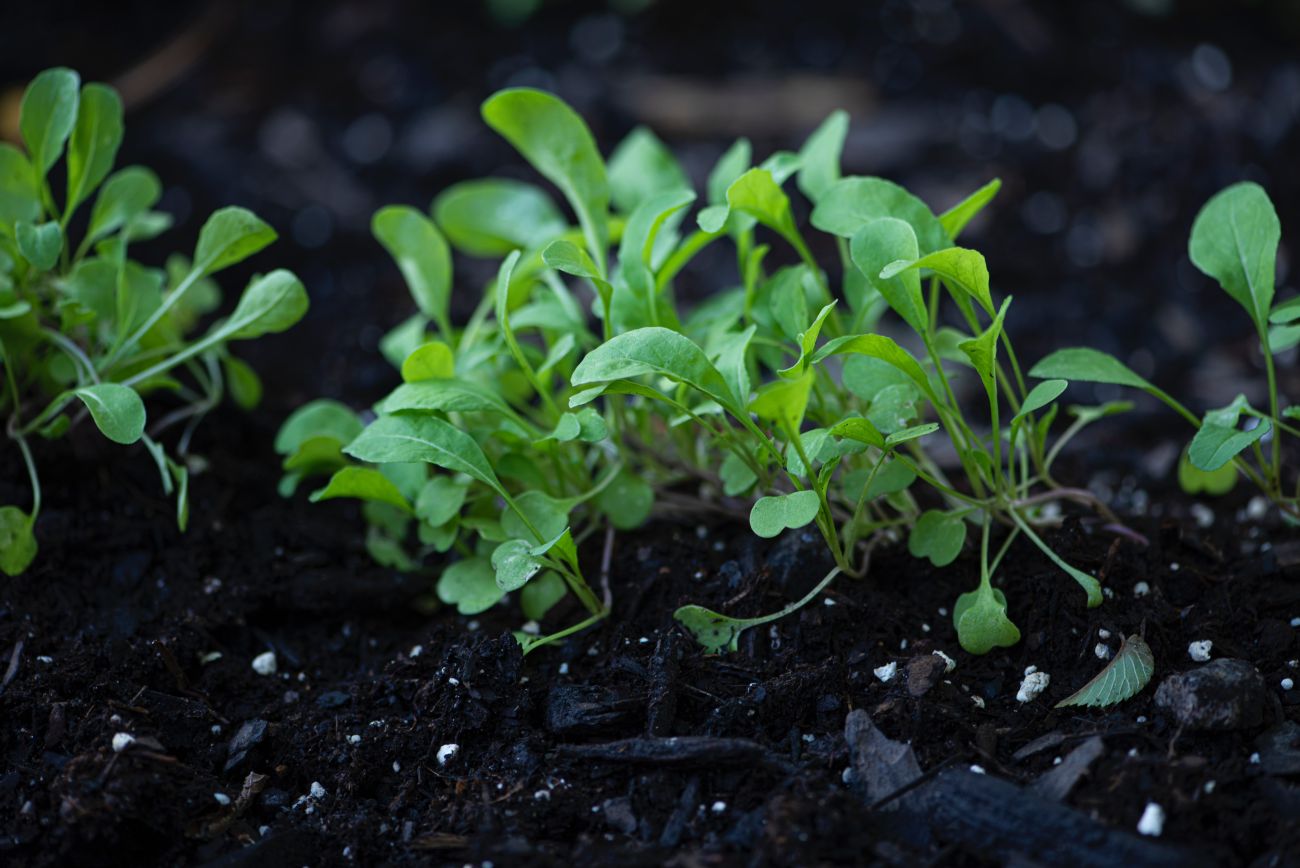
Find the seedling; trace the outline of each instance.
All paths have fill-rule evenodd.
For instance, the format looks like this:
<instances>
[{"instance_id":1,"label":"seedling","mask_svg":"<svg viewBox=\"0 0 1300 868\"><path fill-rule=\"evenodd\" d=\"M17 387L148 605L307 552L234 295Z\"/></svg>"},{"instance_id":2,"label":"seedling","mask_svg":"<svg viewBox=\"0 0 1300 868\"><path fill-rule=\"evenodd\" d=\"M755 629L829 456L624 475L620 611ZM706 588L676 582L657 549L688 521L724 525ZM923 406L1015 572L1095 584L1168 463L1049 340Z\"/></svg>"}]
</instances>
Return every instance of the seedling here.
<instances>
[{"instance_id":1,"label":"seedling","mask_svg":"<svg viewBox=\"0 0 1300 868\"><path fill-rule=\"evenodd\" d=\"M1099 604L1100 584L1053 553L1037 533L1047 502L1067 498L1101 507L1089 493L1060 487L1050 477L1049 433L1064 380L1028 387L1003 325L1011 300L995 301L984 256L954 241L999 189L995 180L941 216L898 185L879 178L841 177L839 158L849 119L833 113L798 153L779 152L755 167L745 139L728 150L710 174L704 203L689 220L698 196L668 149L646 129L635 130L604 163L581 117L550 93L514 88L484 103L483 117L562 193L576 220L566 217L543 190L520 182L489 179L458 184L434 200L431 218L407 207L376 214L375 233L396 258L422 312L385 338L383 349L407 381L380 404L370 425L338 405L312 404L287 422L280 439L290 487L307 471L335 473L316 499L344 495L366 498L373 553L396 566L412 567L431 549L458 553L437 584L441 599L467 613L482 610L516 589L530 619L566 585L590 610L587 621L551 637L524 640L528 648L569 633L608 611L582 578L575 545L594 533L638 526L658 498L690 504L751 497L750 526L761 537L813 524L825 540L836 567L810 596L770 616L740 620L689 605L677 617L707 648L729 649L745 627L773 620L805 604L841 572L861 578L872 544L905 538L912 553L942 568L958 559L972 527L979 536L981 583L955 603L955 619L963 646L979 653L1020 639L993 578L1012 541L1023 535L1043 550ZM734 246L738 279L689 313L675 303L674 280L700 251L721 241ZM503 260L498 277L462 328L450 323L451 250ZM797 222L785 184L792 179L813 205L812 225L833 238L840 279L821 267ZM968 417L957 397L958 379L970 375L989 410L983 426ZM1078 408L1065 437L1116 408ZM954 460L945 467L923 447L926 437L945 439ZM900 340L875 332L889 309L900 319ZM412 557L403 546L412 524L424 547ZM990 553L995 528L1006 532Z\"/></svg>"},{"instance_id":2,"label":"seedling","mask_svg":"<svg viewBox=\"0 0 1300 868\"><path fill-rule=\"evenodd\" d=\"M1274 356L1300 344L1300 296L1274 304L1276 262L1281 226L1269 195L1257 184L1245 182L1227 187L1209 200L1193 222L1188 253L1195 267L1214 280L1247 311L1255 327L1266 371L1268 410L1255 409L1242 394L1224 407L1209 410L1200 419L1186 406L1108 354L1085 348L1064 349L1044 359L1031 371L1031 375L1119 385L1142 390L1166 404L1192 425L1196 432L1181 457L1178 472L1179 482L1187 493L1223 494L1233 488L1239 474L1245 476L1276 504L1287 520L1300 521L1300 477L1283 467L1280 432L1300 438L1300 429L1290 422L1300 417L1300 406L1282 406Z\"/></svg>"},{"instance_id":3,"label":"seedling","mask_svg":"<svg viewBox=\"0 0 1300 868\"><path fill-rule=\"evenodd\" d=\"M196 426L228 394L245 409L259 402L262 387L254 370L231 353L230 343L286 330L304 315L309 301L301 284L289 271L277 270L252 279L231 314L196 335L199 323L222 303L213 275L261 250L276 238L274 231L250 212L234 207L216 211L204 224L192 257L172 255L163 268L149 268L127 257L129 245L154 238L171 227L170 215L153 210L162 192L158 178L146 168L134 166L112 171L123 133L122 106L116 91L97 82L82 86L76 72L59 67L40 73L27 88L21 104L20 127L26 151L0 143L0 355L5 373L0 409L7 418L7 433L20 452L31 480L31 508L0 506L0 569L11 576L23 572L38 552L34 527L43 502L39 476L29 442L31 437L58 438L88 417L108 439L121 444L143 443L157 465L165 493L176 498L176 521L183 531L188 519L189 444ZM170 409L148 427L144 397L155 396ZM176 446L170 452L157 438L177 425L183 428ZM62 156L66 175L59 204L53 173ZM79 208L94 199L87 218L78 218Z\"/></svg>"}]
</instances>

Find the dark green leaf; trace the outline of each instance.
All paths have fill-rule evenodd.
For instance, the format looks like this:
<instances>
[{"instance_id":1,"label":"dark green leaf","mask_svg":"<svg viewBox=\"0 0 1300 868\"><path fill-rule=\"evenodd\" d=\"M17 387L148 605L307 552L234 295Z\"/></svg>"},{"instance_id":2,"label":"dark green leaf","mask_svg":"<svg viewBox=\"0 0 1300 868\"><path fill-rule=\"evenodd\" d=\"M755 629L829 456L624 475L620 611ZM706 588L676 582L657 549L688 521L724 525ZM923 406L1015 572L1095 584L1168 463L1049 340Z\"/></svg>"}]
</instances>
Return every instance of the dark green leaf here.
<instances>
[{"instance_id":1,"label":"dark green leaf","mask_svg":"<svg viewBox=\"0 0 1300 868\"><path fill-rule=\"evenodd\" d=\"M75 124L78 110L78 88L80 80L76 72L66 68L52 68L39 73L28 86L21 102L19 126L38 179L42 179L60 156Z\"/></svg>"},{"instance_id":2,"label":"dark green leaf","mask_svg":"<svg viewBox=\"0 0 1300 868\"><path fill-rule=\"evenodd\" d=\"M967 534L967 525L962 516L936 510L926 510L916 521L908 536L908 550L916 558L928 558L935 567L943 567L953 562L960 553Z\"/></svg>"},{"instance_id":3,"label":"dark green leaf","mask_svg":"<svg viewBox=\"0 0 1300 868\"><path fill-rule=\"evenodd\" d=\"M505 492L477 441L440 418L430 416L400 415L379 417L345 448L346 453L359 460L375 463L424 461L455 472L462 472L487 485L499 494Z\"/></svg>"},{"instance_id":4,"label":"dark green leaf","mask_svg":"<svg viewBox=\"0 0 1300 868\"><path fill-rule=\"evenodd\" d=\"M1151 384L1110 355L1090 348L1071 348L1056 351L1042 360L1030 370L1030 375L1039 378L1061 378L1070 381L1093 382L1127 386L1145 390L1152 389Z\"/></svg>"},{"instance_id":5,"label":"dark green leaf","mask_svg":"<svg viewBox=\"0 0 1300 868\"><path fill-rule=\"evenodd\" d=\"M115 90L102 84L92 83L82 88L75 124L69 145L67 161L68 179L66 213L71 214L104 179L112 168L123 135L122 104Z\"/></svg>"},{"instance_id":6,"label":"dark green leaf","mask_svg":"<svg viewBox=\"0 0 1300 868\"><path fill-rule=\"evenodd\" d=\"M413 509L394 483L378 470L372 468L351 466L342 468L335 472L325 487L313 493L310 498L311 502L340 498L352 498L389 504L409 514Z\"/></svg>"},{"instance_id":7,"label":"dark green leaf","mask_svg":"<svg viewBox=\"0 0 1300 868\"><path fill-rule=\"evenodd\" d=\"M1218 281L1227 293L1245 308L1259 328L1263 329L1268 318L1274 294L1275 267L1280 234L1280 223L1272 203L1263 188L1252 182L1243 182L1228 187L1210 199L1198 214L1192 228L1189 244L1189 256L1199 270Z\"/></svg>"},{"instance_id":8,"label":"dark green leaf","mask_svg":"<svg viewBox=\"0 0 1300 868\"><path fill-rule=\"evenodd\" d=\"M1244 395L1238 395L1229 406L1207 412L1188 449L1188 455L1191 462L1197 469L1209 472L1215 471L1227 464L1238 454L1258 441L1270 431L1271 423L1266 419L1260 419L1252 429L1242 431L1238 427L1242 413L1250 407Z\"/></svg>"},{"instance_id":9,"label":"dark green leaf","mask_svg":"<svg viewBox=\"0 0 1300 868\"><path fill-rule=\"evenodd\" d=\"M28 262L39 271L50 271L57 265L64 241L63 231L55 220L38 225L22 222L16 224L16 235L19 251Z\"/></svg>"},{"instance_id":10,"label":"dark green leaf","mask_svg":"<svg viewBox=\"0 0 1300 868\"><path fill-rule=\"evenodd\" d=\"M446 567L437 581L437 595L445 604L457 606L458 613L465 615L478 614L490 608L502 599L504 592L497 584L492 563L488 558L479 556L463 559Z\"/></svg>"}]
</instances>

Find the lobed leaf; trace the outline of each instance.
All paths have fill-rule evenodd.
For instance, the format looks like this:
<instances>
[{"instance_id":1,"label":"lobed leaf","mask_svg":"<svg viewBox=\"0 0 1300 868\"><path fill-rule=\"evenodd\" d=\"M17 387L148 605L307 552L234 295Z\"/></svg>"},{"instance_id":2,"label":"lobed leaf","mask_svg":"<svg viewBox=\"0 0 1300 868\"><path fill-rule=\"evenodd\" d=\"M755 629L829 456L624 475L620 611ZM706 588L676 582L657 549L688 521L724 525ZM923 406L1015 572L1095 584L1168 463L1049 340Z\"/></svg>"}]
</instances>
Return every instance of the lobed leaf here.
<instances>
[{"instance_id":1,"label":"lobed leaf","mask_svg":"<svg viewBox=\"0 0 1300 868\"><path fill-rule=\"evenodd\" d=\"M756 501L750 512L750 525L755 534L764 538L774 538L787 529L796 529L812 522L816 517L820 508L820 500L816 492L811 490L803 490L784 495L766 496Z\"/></svg>"}]
</instances>

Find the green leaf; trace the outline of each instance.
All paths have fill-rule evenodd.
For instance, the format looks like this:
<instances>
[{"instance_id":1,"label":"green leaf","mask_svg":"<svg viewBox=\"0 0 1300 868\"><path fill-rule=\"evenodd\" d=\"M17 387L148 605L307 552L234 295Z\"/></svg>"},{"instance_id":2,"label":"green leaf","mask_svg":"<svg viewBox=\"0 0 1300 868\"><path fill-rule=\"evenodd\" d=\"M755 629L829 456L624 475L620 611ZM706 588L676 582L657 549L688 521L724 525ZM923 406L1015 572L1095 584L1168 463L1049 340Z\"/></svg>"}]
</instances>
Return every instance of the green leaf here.
<instances>
[{"instance_id":1,"label":"green leaf","mask_svg":"<svg viewBox=\"0 0 1300 868\"><path fill-rule=\"evenodd\" d=\"M780 269L773 275L765 289L769 297L769 312L776 324L789 339L794 340L809 326L808 297L803 285L803 278L810 273L806 266L800 265Z\"/></svg>"},{"instance_id":2,"label":"green leaf","mask_svg":"<svg viewBox=\"0 0 1300 868\"><path fill-rule=\"evenodd\" d=\"M948 286L961 290L979 303L984 310L992 314L994 309L991 295L989 275L986 262L982 254L974 250L957 247L949 247L918 258L894 262L885 267L880 276L883 280L914 269L926 268L939 275Z\"/></svg>"},{"instance_id":3,"label":"green leaf","mask_svg":"<svg viewBox=\"0 0 1300 868\"><path fill-rule=\"evenodd\" d=\"M497 92L482 105L482 114L487 124L509 141L536 170L561 190L577 215L587 241L588 249L595 261L603 263L608 245L608 212L610 193L604 165L592 135L580 116L554 95L534 89L516 88Z\"/></svg>"},{"instance_id":4,"label":"green leaf","mask_svg":"<svg viewBox=\"0 0 1300 868\"><path fill-rule=\"evenodd\" d=\"M38 225L22 222L16 224L16 238L20 254L38 271L50 271L57 265L64 241L62 229L55 220Z\"/></svg>"},{"instance_id":5,"label":"green leaf","mask_svg":"<svg viewBox=\"0 0 1300 868\"><path fill-rule=\"evenodd\" d=\"M1300 295L1275 305L1269 317L1269 322L1275 324L1290 324L1300 318Z\"/></svg>"},{"instance_id":6,"label":"green leaf","mask_svg":"<svg viewBox=\"0 0 1300 868\"><path fill-rule=\"evenodd\" d=\"M226 374L227 386L232 398L239 407L250 411L260 403L263 393L262 382L252 367L238 358L227 355L222 358L222 364Z\"/></svg>"},{"instance_id":7,"label":"green leaf","mask_svg":"<svg viewBox=\"0 0 1300 868\"><path fill-rule=\"evenodd\" d=\"M74 394L85 404L97 426L108 439L121 444L129 445L140 439L145 426L145 410L142 399L134 389L117 383L100 383L75 390Z\"/></svg>"},{"instance_id":8,"label":"green leaf","mask_svg":"<svg viewBox=\"0 0 1300 868\"><path fill-rule=\"evenodd\" d=\"M969 653L980 655L987 653L995 647L1012 647L1020 641L1020 631L1007 615L1007 602L1003 591L982 585L978 590L960 595L953 609L953 620L958 634L959 644Z\"/></svg>"},{"instance_id":9,"label":"green leaf","mask_svg":"<svg viewBox=\"0 0 1300 868\"><path fill-rule=\"evenodd\" d=\"M915 558L928 558L935 567L944 567L953 562L960 553L967 534L967 525L962 516L936 510L926 510L916 521L908 536L908 550Z\"/></svg>"},{"instance_id":10,"label":"green leaf","mask_svg":"<svg viewBox=\"0 0 1300 868\"><path fill-rule=\"evenodd\" d=\"M567 592L567 588L562 578L554 571L547 571L526 584L520 591L520 607L525 617L534 621L540 621L553 606L563 599Z\"/></svg>"},{"instance_id":11,"label":"green leaf","mask_svg":"<svg viewBox=\"0 0 1300 868\"><path fill-rule=\"evenodd\" d=\"M62 154L65 144L75 125L78 109L78 88L80 80L76 72L66 68L52 68L39 73L28 86L21 102L19 126L39 182Z\"/></svg>"},{"instance_id":12,"label":"green leaf","mask_svg":"<svg viewBox=\"0 0 1300 868\"><path fill-rule=\"evenodd\" d=\"M1257 442L1271 430L1271 422L1261 418L1256 426L1248 430L1240 430L1238 426L1242 412L1251 409L1244 395L1238 395L1228 406L1207 412L1188 449L1188 455L1191 462L1197 469L1208 472L1216 471L1228 463L1239 453Z\"/></svg>"},{"instance_id":13,"label":"green leaf","mask_svg":"<svg viewBox=\"0 0 1300 868\"><path fill-rule=\"evenodd\" d=\"M805 490L783 495L764 497L755 502L750 514L750 525L755 534L763 538L774 538L787 529L795 529L805 526L815 519L820 508L820 500L816 492L811 490Z\"/></svg>"},{"instance_id":14,"label":"green leaf","mask_svg":"<svg viewBox=\"0 0 1300 868\"><path fill-rule=\"evenodd\" d=\"M1029 392L1021 406L1020 410L1011 420L1013 424L1023 419L1032 413L1037 411L1050 404L1064 392L1068 385L1068 381L1063 379L1051 379L1039 383Z\"/></svg>"},{"instance_id":15,"label":"green leaf","mask_svg":"<svg viewBox=\"0 0 1300 868\"><path fill-rule=\"evenodd\" d=\"M990 325L978 336L961 343L959 347L967 356L983 383L990 401L997 401L996 375L997 377L996 352L1006 312L1011 301L1009 296L1004 301Z\"/></svg>"},{"instance_id":16,"label":"green leaf","mask_svg":"<svg viewBox=\"0 0 1300 868\"><path fill-rule=\"evenodd\" d=\"M677 189L690 189L690 183L681 167L666 146L647 127L639 126L632 130L610 155L608 170L610 196L616 208L626 214L630 214L644 201L654 195Z\"/></svg>"},{"instance_id":17,"label":"green leaf","mask_svg":"<svg viewBox=\"0 0 1300 868\"><path fill-rule=\"evenodd\" d=\"M432 208L433 216L451 244L466 254L483 257L503 257L516 249L534 249L560 236L567 228L567 222L547 193L536 186L517 180L489 178L462 182L447 189L434 200Z\"/></svg>"},{"instance_id":18,"label":"green leaf","mask_svg":"<svg viewBox=\"0 0 1300 868\"><path fill-rule=\"evenodd\" d=\"M909 223L915 232L921 254L925 255L952 246L952 241L930 209L923 202L901 187L883 179L871 177L847 177L836 182L824 191L811 216L812 225L820 230L850 239L870 220L885 217L894 217Z\"/></svg>"},{"instance_id":19,"label":"green leaf","mask_svg":"<svg viewBox=\"0 0 1300 868\"><path fill-rule=\"evenodd\" d=\"M394 483L379 471L373 468L349 466L342 468L335 472L325 487L313 493L309 498L313 502L341 498L352 498L389 504L408 513L413 512L412 507Z\"/></svg>"},{"instance_id":20,"label":"green leaf","mask_svg":"<svg viewBox=\"0 0 1300 868\"><path fill-rule=\"evenodd\" d=\"M287 455L295 451L308 439L320 436L329 436L344 444L351 442L364 428L362 421L351 409L339 402L327 399L318 399L300 407L291 414L280 427L274 442L274 449L278 454Z\"/></svg>"},{"instance_id":21,"label":"green leaf","mask_svg":"<svg viewBox=\"0 0 1300 868\"><path fill-rule=\"evenodd\" d=\"M833 339L821 347L811 360L815 364L835 354L856 354L876 358L893 366L908 376L934 404L942 403L933 389L925 372L911 355L890 338L881 335L869 334L846 336Z\"/></svg>"},{"instance_id":22,"label":"green leaf","mask_svg":"<svg viewBox=\"0 0 1300 868\"><path fill-rule=\"evenodd\" d=\"M282 464L283 469L300 477L310 475L330 473L348 463L341 452L346 442L329 435L309 436L289 452Z\"/></svg>"},{"instance_id":23,"label":"green leaf","mask_svg":"<svg viewBox=\"0 0 1300 868\"><path fill-rule=\"evenodd\" d=\"M833 426L829 431L832 436L848 438L881 449L885 449L885 436L868 420L861 417L852 417L843 420Z\"/></svg>"},{"instance_id":24,"label":"green leaf","mask_svg":"<svg viewBox=\"0 0 1300 868\"><path fill-rule=\"evenodd\" d=\"M531 490L525 492L515 499L513 508L508 505L502 510L500 517L501 526L508 536L520 539L534 539L536 543L553 539L560 535L569 522L568 514L575 504L574 500L554 498L542 491ZM528 523L524 522L523 517L527 517ZM533 533L534 527L538 533Z\"/></svg>"},{"instance_id":25,"label":"green leaf","mask_svg":"<svg viewBox=\"0 0 1300 868\"><path fill-rule=\"evenodd\" d=\"M755 398L750 404L749 409L760 418L772 422L785 434L793 436L800 432L816 373L810 370L796 379L772 381L760 388Z\"/></svg>"},{"instance_id":26,"label":"green leaf","mask_svg":"<svg viewBox=\"0 0 1300 868\"><path fill-rule=\"evenodd\" d=\"M151 170L137 166L122 169L110 176L100 189L92 210L87 232L87 239L96 240L129 224L133 220L149 211L159 200L162 190L160 181Z\"/></svg>"},{"instance_id":27,"label":"green leaf","mask_svg":"<svg viewBox=\"0 0 1300 868\"><path fill-rule=\"evenodd\" d=\"M654 489L645 479L629 470L623 468L615 477L594 499L594 506L609 518L610 523L618 530L631 530L642 526L648 519L654 504Z\"/></svg>"},{"instance_id":28,"label":"green leaf","mask_svg":"<svg viewBox=\"0 0 1300 868\"><path fill-rule=\"evenodd\" d=\"M727 204L733 210L747 214L778 233L797 247L801 244L788 198L767 169L755 168L743 173L727 190Z\"/></svg>"},{"instance_id":29,"label":"green leaf","mask_svg":"<svg viewBox=\"0 0 1300 868\"><path fill-rule=\"evenodd\" d=\"M797 186L815 204L833 184L840 179L840 159L849 127L849 115L841 109L830 114L808 138L800 150L800 167L797 178Z\"/></svg>"},{"instance_id":30,"label":"green leaf","mask_svg":"<svg viewBox=\"0 0 1300 868\"><path fill-rule=\"evenodd\" d=\"M344 449L345 453L359 460L375 463L406 462L420 461L437 465L451 471L464 473L481 482L500 494L505 492L477 441L442 419L432 416L399 415L380 417L372 423Z\"/></svg>"},{"instance_id":31,"label":"green leaf","mask_svg":"<svg viewBox=\"0 0 1300 868\"><path fill-rule=\"evenodd\" d=\"M0 225L12 226L19 222L34 222L40 219L43 211L36 176L31 164L23 153L8 143L0 143Z\"/></svg>"},{"instance_id":32,"label":"green leaf","mask_svg":"<svg viewBox=\"0 0 1300 868\"><path fill-rule=\"evenodd\" d=\"M14 506L2 506L0 510L0 570L10 576L16 576L24 572L36 556L38 548L33 531L34 520L26 513Z\"/></svg>"},{"instance_id":33,"label":"green leaf","mask_svg":"<svg viewBox=\"0 0 1300 868\"><path fill-rule=\"evenodd\" d=\"M699 346L683 335L662 327L646 327L615 336L584 357L570 377L572 385L579 386L629 379L650 374L664 376L692 387L715 400L738 417L742 412L726 381Z\"/></svg>"},{"instance_id":34,"label":"green leaf","mask_svg":"<svg viewBox=\"0 0 1300 868\"><path fill-rule=\"evenodd\" d=\"M733 452L728 452L723 461L719 471L724 484L724 494L730 497L738 496L748 491L757 482L757 477L751 467L739 456Z\"/></svg>"},{"instance_id":35,"label":"green leaf","mask_svg":"<svg viewBox=\"0 0 1300 868\"><path fill-rule=\"evenodd\" d=\"M250 339L285 331L299 321L308 309L309 303L305 288L292 272L282 269L278 269L254 281L246 288L230 318L214 327L213 332L231 340Z\"/></svg>"},{"instance_id":36,"label":"green leaf","mask_svg":"<svg viewBox=\"0 0 1300 868\"><path fill-rule=\"evenodd\" d=\"M408 355L401 365L401 375L404 383L413 383L436 379L446 379L454 376L454 355L452 349L446 344L440 341L431 341L419 346Z\"/></svg>"},{"instance_id":37,"label":"green leaf","mask_svg":"<svg viewBox=\"0 0 1300 868\"><path fill-rule=\"evenodd\" d=\"M465 501L469 489L469 485L446 475L437 474L430 478L422 487L415 504L415 514L430 525L435 527L444 525L458 515Z\"/></svg>"},{"instance_id":38,"label":"green leaf","mask_svg":"<svg viewBox=\"0 0 1300 868\"><path fill-rule=\"evenodd\" d=\"M543 251L543 260L547 266L567 274L588 279L603 280L596 265L587 252L565 239L559 239L550 243Z\"/></svg>"},{"instance_id":39,"label":"green leaf","mask_svg":"<svg viewBox=\"0 0 1300 868\"><path fill-rule=\"evenodd\" d=\"M891 459L882 459L881 469L876 472L875 476L865 494L865 499L869 501L879 497L886 496L900 492L908 488L917 478L915 473L903 460Z\"/></svg>"},{"instance_id":40,"label":"green leaf","mask_svg":"<svg viewBox=\"0 0 1300 868\"><path fill-rule=\"evenodd\" d=\"M1180 487L1186 494L1193 495L1203 493L1214 496L1221 496L1228 493L1235 487L1239 474L1235 464L1226 463L1216 471L1200 470L1191 463L1185 448L1180 455L1177 471L1177 476Z\"/></svg>"},{"instance_id":41,"label":"green leaf","mask_svg":"<svg viewBox=\"0 0 1300 868\"><path fill-rule=\"evenodd\" d=\"M449 316L452 270L450 251L446 241L431 220L409 206L387 206L374 214L371 225L372 234L384 246L398 266L412 296L421 312L436 323L446 339L451 340L452 330Z\"/></svg>"},{"instance_id":42,"label":"green leaf","mask_svg":"<svg viewBox=\"0 0 1300 868\"><path fill-rule=\"evenodd\" d=\"M900 270L886 275L887 266L900 260L915 260L919 252L917 238L910 224L894 217L883 217L867 221L852 237L850 244L851 259L890 306L917 334L926 335L929 330L929 317L922 291L919 273L913 270Z\"/></svg>"},{"instance_id":43,"label":"green leaf","mask_svg":"<svg viewBox=\"0 0 1300 868\"><path fill-rule=\"evenodd\" d=\"M1031 376L1039 378L1061 378L1071 381L1104 383L1131 387L1146 390L1153 388L1151 384L1111 355L1089 348L1069 348L1056 351L1040 361L1030 371Z\"/></svg>"},{"instance_id":44,"label":"green leaf","mask_svg":"<svg viewBox=\"0 0 1300 868\"><path fill-rule=\"evenodd\" d=\"M940 426L938 423L925 423L890 433L885 439L886 445L891 448L906 442L926 436L939 430Z\"/></svg>"},{"instance_id":45,"label":"green leaf","mask_svg":"<svg viewBox=\"0 0 1300 868\"><path fill-rule=\"evenodd\" d=\"M71 214L104 179L112 168L123 135L122 104L117 92L106 85L91 83L82 88L75 124L68 149L67 166L68 177L66 214Z\"/></svg>"},{"instance_id":46,"label":"green leaf","mask_svg":"<svg viewBox=\"0 0 1300 868\"><path fill-rule=\"evenodd\" d=\"M470 412L484 411L497 413L508 418L516 419L516 414L501 396L476 383L456 378L447 378L420 381L399 386L377 407L381 413L388 414L411 411Z\"/></svg>"},{"instance_id":47,"label":"green leaf","mask_svg":"<svg viewBox=\"0 0 1300 868\"><path fill-rule=\"evenodd\" d=\"M1261 331L1267 322L1274 294L1275 267L1280 234L1280 223L1272 203L1263 188L1252 182L1243 182L1228 187L1211 198L1196 216L1189 243L1189 255L1195 266L1206 275L1216 279L1227 293L1244 307Z\"/></svg>"},{"instance_id":48,"label":"green leaf","mask_svg":"<svg viewBox=\"0 0 1300 868\"><path fill-rule=\"evenodd\" d=\"M249 210L232 206L216 210L207 220L201 230L193 258L193 268L202 276L206 276L238 263L266 247L277 238L275 231Z\"/></svg>"},{"instance_id":49,"label":"green leaf","mask_svg":"<svg viewBox=\"0 0 1300 868\"><path fill-rule=\"evenodd\" d=\"M738 651L738 639L743 630L751 626L750 620L733 618L697 605L687 605L676 610L673 616L709 654L718 654L724 651Z\"/></svg>"},{"instance_id":50,"label":"green leaf","mask_svg":"<svg viewBox=\"0 0 1300 868\"><path fill-rule=\"evenodd\" d=\"M727 198L727 190L752 164L752 148L748 139L739 138L721 156L707 179L708 202L712 205L725 205Z\"/></svg>"},{"instance_id":51,"label":"green leaf","mask_svg":"<svg viewBox=\"0 0 1300 868\"><path fill-rule=\"evenodd\" d=\"M495 549L491 557L491 563L495 571L495 582L500 589L507 592L519 589L544 568L545 563L540 556L534 553L534 547L522 539L513 539L503 543Z\"/></svg>"},{"instance_id":52,"label":"green leaf","mask_svg":"<svg viewBox=\"0 0 1300 868\"><path fill-rule=\"evenodd\" d=\"M1001 185L1001 180L995 178L938 217L945 232L954 240L958 237L965 227L999 192Z\"/></svg>"},{"instance_id":53,"label":"green leaf","mask_svg":"<svg viewBox=\"0 0 1300 868\"><path fill-rule=\"evenodd\" d=\"M439 599L447 605L455 605L459 613L465 615L478 614L490 608L502 599L504 592L497 584L492 563L487 557L480 556L462 559L446 567L438 579L436 590Z\"/></svg>"},{"instance_id":54,"label":"green leaf","mask_svg":"<svg viewBox=\"0 0 1300 868\"><path fill-rule=\"evenodd\" d=\"M1124 701L1139 693L1150 681L1155 669L1154 654L1141 636L1135 634L1124 639L1116 656L1092 679L1075 693L1057 703L1056 708L1075 706L1088 707L1108 707Z\"/></svg>"}]
</instances>

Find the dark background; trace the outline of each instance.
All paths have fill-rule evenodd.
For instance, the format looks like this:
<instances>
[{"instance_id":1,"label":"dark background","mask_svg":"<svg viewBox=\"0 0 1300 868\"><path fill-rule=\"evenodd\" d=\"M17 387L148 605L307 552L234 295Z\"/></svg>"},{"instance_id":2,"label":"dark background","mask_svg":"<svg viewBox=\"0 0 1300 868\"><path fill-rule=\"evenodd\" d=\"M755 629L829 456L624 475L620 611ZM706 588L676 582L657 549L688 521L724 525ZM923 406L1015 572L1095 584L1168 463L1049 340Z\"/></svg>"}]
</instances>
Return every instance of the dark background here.
<instances>
[{"instance_id":1,"label":"dark background","mask_svg":"<svg viewBox=\"0 0 1300 868\"><path fill-rule=\"evenodd\" d=\"M672 146L698 182L735 135L750 135L759 159L777 147L794 148L832 107L848 108L854 119L844 159L846 173L878 174L906 184L940 211L994 175L1005 189L966 241L985 250L998 292L1017 296L1008 325L1029 362L1060 345L1088 344L1109 350L1194 405L1210 405L1260 381L1258 360L1246 315L1186 261L1186 236L1196 210L1214 191L1247 177L1267 186L1282 218L1285 244L1300 221L1300 3L1131 0L1125 3L907 0L858 3L544 0L526 21L510 22L503 2L256 2L205 4L20 4L7 8L0 49L4 134L13 136L21 87L37 70L60 63L119 86L128 104L126 140L118 163L145 163L160 173L177 227L144 256L189 248L208 211L231 202L252 208L278 228L283 239L252 264L298 270L313 297L313 312L295 331L244 349L267 380L266 422L319 393L365 403L383 394L395 378L374 352L380 335L412 311L397 274L367 230L371 212L390 201L425 206L449 182L490 173L532 177L509 147L479 121L478 104L498 87L526 84L554 89L585 115L606 154L636 123L648 123ZM695 298L735 279L730 257L715 254L687 273L681 291ZM458 261L458 309L470 308L491 268L485 262ZM1288 285L1285 249L1279 268L1279 297Z\"/></svg>"}]
</instances>

